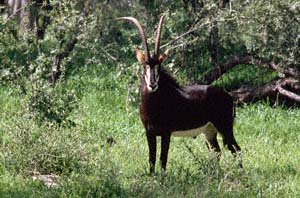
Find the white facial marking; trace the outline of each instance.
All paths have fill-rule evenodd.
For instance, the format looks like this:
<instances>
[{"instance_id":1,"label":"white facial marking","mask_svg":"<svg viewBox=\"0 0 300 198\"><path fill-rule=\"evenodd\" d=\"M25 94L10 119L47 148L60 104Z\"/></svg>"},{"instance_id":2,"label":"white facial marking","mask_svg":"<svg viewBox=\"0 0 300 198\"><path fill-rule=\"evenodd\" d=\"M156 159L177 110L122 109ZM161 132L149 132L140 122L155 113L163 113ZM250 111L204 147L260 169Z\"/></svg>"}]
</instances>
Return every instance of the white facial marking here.
<instances>
[{"instance_id":1,"label":"white facial marking","mask_svg":"<svg viewBox=\"0 0 300 198\"><path fill-rule=\"evenodd\" d=\"M150 86L150 73L151 75L150 70L150 66L148 65L146 65L146 72L145 76L144 76L148 91L151 91L152 90Z\"/></svg>"},{"instance_id":2,"label":"white facial marking","mask_svg":"<svg viewBox=\"0 0 300 198\"><path fill-rule=\"evenodd\" d=\"M155 66L154 69L155 82L154 83L155 87L154 90L151 86L151 69L149 65L146 65L146 69L145 67L146 70L144 78L147 86L147 89L149 93L154 92L158 89L158 82L159 78L158 71L158 66Z\"/></svg>"}]
</instances>

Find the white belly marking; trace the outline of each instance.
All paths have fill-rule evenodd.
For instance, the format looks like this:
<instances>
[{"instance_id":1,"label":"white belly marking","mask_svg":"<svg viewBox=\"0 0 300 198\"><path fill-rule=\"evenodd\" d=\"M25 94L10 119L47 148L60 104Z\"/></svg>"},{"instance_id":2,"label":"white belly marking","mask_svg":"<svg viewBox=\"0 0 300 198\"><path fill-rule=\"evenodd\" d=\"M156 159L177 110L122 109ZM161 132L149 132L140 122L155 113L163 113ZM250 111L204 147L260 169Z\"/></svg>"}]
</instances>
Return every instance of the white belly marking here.
<instances>
[{"instance_id":1,"label":"white belly marking","mask_svg":"<svg viewBox=\"0 0 300 198\"><path fill-rule=\"evenodd\" d=\"M195 137L203 133L204 134L207 136L210 136L211 133L212 135L217 133L217 130L211 122L208 122L208 123L204 125L201 127L189 130L180 131L176 131L172 132L172 136L179 137Z\"/></svg>"}]
</instances>

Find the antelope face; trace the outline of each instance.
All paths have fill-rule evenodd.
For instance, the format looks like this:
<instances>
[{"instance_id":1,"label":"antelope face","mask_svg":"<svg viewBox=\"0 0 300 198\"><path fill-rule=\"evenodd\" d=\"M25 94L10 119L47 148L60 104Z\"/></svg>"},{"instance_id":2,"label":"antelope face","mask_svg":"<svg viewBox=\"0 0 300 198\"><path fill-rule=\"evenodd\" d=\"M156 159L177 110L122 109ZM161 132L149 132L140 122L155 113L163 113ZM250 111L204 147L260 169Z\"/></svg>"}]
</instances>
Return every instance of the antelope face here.
<instances>
[{"instance_id":1,"label":"antelope face","mask_svg":"<svg viewBox=\"0 0 300 198\"><path fill-rule=\"evenodd\" d=\"M149 94L150 93L157 91L158 87L159 77L160 69L160 65L156 65L152 66L148 64L145 64L144 69L144 74L143 76L146 83L147 89Z\"/></svg>"},{"instance_id":2,"label":"antelope face","mask_svg":"<svg viewBox=\"0 0 300 198\"><path fill-rule=\"evenodd\" d=\"M152 93L158 90L160 70L161 70L161 64L166 57L169 52L169 50L167 50L158 58L151 58L147 61L146 61L144 56L138 48L136 51L136 56L138 60L143 66L143 77L145 81L147 88L148 93Z\"/></svg>"}]
</instances>

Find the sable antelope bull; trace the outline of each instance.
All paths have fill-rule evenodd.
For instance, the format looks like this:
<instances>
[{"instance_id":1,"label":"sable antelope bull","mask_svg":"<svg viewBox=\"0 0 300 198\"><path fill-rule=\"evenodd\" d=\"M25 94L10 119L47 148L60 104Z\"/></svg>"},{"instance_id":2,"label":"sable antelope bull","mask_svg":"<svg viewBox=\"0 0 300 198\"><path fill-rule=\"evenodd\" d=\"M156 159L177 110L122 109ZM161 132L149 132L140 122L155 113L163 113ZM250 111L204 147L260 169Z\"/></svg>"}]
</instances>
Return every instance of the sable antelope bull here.
<instances>
[{"instance_id":1,"label":"sable antelope bull","mask_svg":"<svg viewBox=\"0 0 300 198\"><path fill-rule=\"evenodd\" d=\"M190 136L195 137L201 133L205 133L206 142L207 146L217 152L220 157L220 148L217 139L217 131L222 135L224 144L234 155L241 150L234 137L233 133L234 111L234 105L232 97L221 88L205 85L198 85L180 86L166 71L161 68L161 64L168 54L169 50L166 50L163 54L159 55L161 29L164 18L164 14L160 19L156 33L155 48L153 56L150 56L146 35L138 20L132 17L124 17L116 19L118 20L126 20L132 22L138 28L140 36L142 40L144 49L144 55L138 48L136 51L136 56L138 60L143 66L143 70L141 86L141 98L140 117L145 128L149 149L150 174L155 171L156 153L156 136L161 136L161 153L160 157L161 167L165 172L166 167L171 134L172 136Z\"/></svg>"}]
</instances>

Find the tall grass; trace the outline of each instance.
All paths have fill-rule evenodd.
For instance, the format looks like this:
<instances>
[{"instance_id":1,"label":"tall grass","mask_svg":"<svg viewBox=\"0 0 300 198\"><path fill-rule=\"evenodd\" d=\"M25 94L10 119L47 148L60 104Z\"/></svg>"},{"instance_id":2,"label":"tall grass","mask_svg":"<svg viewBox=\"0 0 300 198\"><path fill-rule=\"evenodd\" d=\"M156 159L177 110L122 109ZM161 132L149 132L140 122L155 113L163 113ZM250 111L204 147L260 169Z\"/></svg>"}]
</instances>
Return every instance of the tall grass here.
<instances>
[{"instance_id":1,"label":"tall grass","mask_svg":"<svg viewBox=\"0 0 300 198\"><path fill-rule=\"evenodd\" d=\"M0 87L0 94L0 176L0 197L300 197L300 170L299 165L300 153L298 144L300 139L300 110L282 106L274 108L267 103L259 103L238 107L234 130L236 138L243 151L243 169L237 168L235 161L228 150L222 147L222 155L220 163L216 162L214 154L207 150L202 136L195 139L172 137L167 168L167 174L163 177L157 164L155 175L148 175L148 150L144 130L138 116L138 109L136 104L126 104L127 90L130 80L129 76L118 75L119 70L104 66L89 69L69 78L65 87L75 89L80 99L78 106L68 118L75 122L75 126L69 127L53 124L38 125L26 115L28 97L18 94L12 87ZM32 178L36 173L58 175L58 187L47 187L41 180ZM110 146L107 142L107 137L112 137L116 143Z\"/></svg>"}]
</instances>

